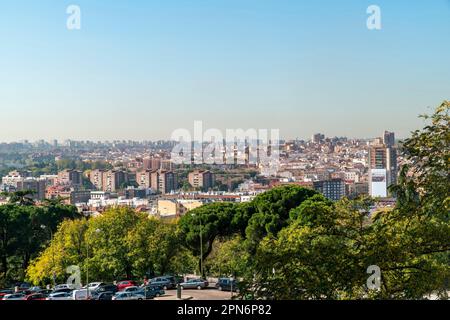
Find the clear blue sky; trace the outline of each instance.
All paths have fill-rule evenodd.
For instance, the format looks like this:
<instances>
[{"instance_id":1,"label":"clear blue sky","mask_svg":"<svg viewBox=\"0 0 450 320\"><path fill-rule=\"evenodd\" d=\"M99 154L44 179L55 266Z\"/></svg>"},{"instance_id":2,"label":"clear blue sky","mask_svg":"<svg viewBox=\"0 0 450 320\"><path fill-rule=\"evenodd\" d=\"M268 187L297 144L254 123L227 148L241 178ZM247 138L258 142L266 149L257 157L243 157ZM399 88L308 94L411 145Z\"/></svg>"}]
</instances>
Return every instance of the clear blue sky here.
<instances>
[{"instance_id":1,"label":"clear blue sky","mask_svg":"<svg viewBox=\"0 0 450 320\"><path fill-rule=\"evenodd\" d=\"M322 132L330 136L369 137L379 136L385 129L395 131L400 138L423 125L416 115L428 111L445 99L450 99L450 1L336 0L303 1L299 0L168 0L161 1L114 0L2 0L0 4L0 89L1 141L25 139L168 139L175 128L193 129L193 120L203 120L206 128L279 128L285 138L308 137L315 132ZM82 13L82 29L77 31L66 30L66 7L71 4L80 5ZM371 31L366 28L367 7L372 4L380 5L382 12L382 31Z\"/></svg>"}]
</instances>

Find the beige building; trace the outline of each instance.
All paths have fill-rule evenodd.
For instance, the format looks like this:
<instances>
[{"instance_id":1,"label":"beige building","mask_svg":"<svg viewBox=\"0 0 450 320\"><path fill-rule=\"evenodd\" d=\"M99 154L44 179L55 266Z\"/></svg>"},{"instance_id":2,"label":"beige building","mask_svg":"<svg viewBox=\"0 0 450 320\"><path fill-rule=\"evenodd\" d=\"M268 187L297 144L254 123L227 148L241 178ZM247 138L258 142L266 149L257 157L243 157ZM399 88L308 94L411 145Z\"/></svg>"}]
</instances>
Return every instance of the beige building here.
<instances>
[{"instance_id":1,"label":"beige building","mask_svg":"<svg viewBox=\"0 0 450 320\"><path fill-rule=\"evenodd\" d=\"M100 190L102 190L103 186L103 175L104 171L103 170L95 169L97 170L93 170L89 173L89 177L90 181L95 188L95 189Z\"/></svg>"},{"instance_id":2,"label":"beige building","mask_svg":"<svg viewBox=\"0 0 450 320\"><path fill-rule=\"evenodd\" d=\"M152 170L142 170L136 172L136 183L141 187L148 188L152 188L152 172L155 172Z\"/></svg>"},{"instance_id":3,"label":"beige building","mask_svg":"<svg viewBox=\"0 0 450 320\"><path fill-rule=\"evenodd\" d=\"M103 172L102 181L102 190L108 192L114 192L121 188L121 187L124 183L128 181L127 174L125 171L119 170L111 170Z\"/></svg>"},{"instance_id":4,"label":"beige building","mask_svg":"<svg viewBox=\"0 0 450 320\"><path fill-rule=\"evenodd\" d=\"M160 170L158 170L151 173L151 188L156 191L160 192L163 194L169 193L172 191L176 190L177 186L176 176L174 172L170 171Z\"/></svg>"},{"instance_id":5,"label":"beige building","mask_svg":"<svg viewBox=\"0 0 450 320\"><path fill-rule=\"evenodd\" d=\"M59 172L58 173L58 184L63 185L65 185L78 186L82 184L82 172L77 170L64 170Z\"/></svg>"},{"instance_id":6,"label":"beige building","mask_svg":"<svg viewBox=\"0 0 450 320\"><path fill-rule=\"evenodd\" d=\"M179 201L175 200L158 200L157 205L157 210L158 216L163 217L178 217L183 215L187 212L203 205L203 202L196 200L183 200Z\"/></svg>"},{"instance_id":7,"label":"beige building","mask_svg":"<svg viewBox=\"0 0 450 320\"><path fill-rule=\"evenodd\" d=\"M190 172L188 176L188 180L191 186L197 189L199 189L208 190L214 186L214 175L212 172L208 171L204 171L196 170L197 171Z\"/></svg>"}]
</instances>

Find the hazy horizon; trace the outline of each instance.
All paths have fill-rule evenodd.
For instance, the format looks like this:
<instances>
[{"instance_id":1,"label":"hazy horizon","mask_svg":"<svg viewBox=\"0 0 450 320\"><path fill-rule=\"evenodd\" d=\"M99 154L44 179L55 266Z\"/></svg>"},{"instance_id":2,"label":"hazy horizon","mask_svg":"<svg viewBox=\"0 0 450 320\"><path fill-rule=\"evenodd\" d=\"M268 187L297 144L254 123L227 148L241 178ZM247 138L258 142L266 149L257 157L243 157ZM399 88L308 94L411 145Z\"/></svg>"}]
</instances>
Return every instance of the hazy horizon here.
<instances>
[{"instance_id":1,"label":"hazy horizon","mask_svg":"<svg viewBox=\"0 0 450 320\"><path fill-rule=\"evenodd\" d=\"M0 36L2 43L0 65L0 111L3 119L0 141L39 140L170 140L171 133L178 128L185 128L192 132L194 120L202 120L205 128L229 129L280 129L280 136L286 139L308 139L314 133L320 132L331 137L368 138L380 137L385 130L394 131L399 139L409 136L410 132L424 126L418 114L429 113L444 100L450 99L450 65L449 61L450 7L447 0L429 2L393 1L365 1L231 0L202 1L198 0L139 1L107 0L42 1L6 0L1 3ZM381 8L382 30L367 30L367 7L373 3ZM81 30L66 29L67 7L73 3L81 8Z\"/></svg>"}]
</instances>

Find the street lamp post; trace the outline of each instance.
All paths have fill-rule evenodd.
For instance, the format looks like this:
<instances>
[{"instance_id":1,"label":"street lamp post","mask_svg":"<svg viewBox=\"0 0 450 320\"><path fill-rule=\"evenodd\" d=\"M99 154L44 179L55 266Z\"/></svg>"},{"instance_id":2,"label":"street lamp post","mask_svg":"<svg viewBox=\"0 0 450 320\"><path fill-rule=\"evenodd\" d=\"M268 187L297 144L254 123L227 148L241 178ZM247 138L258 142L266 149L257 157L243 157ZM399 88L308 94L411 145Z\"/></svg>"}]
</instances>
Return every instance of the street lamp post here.
<instances>
[{"instance_id":1,"label":"street lamp post","mask_svg":"<svg viewBox=\"0 0 450 320\"><path fill-rule=\"evenodd\" d=\"M201 277L203 277L203 248L202 231L202 221L200 215L199 217L199 222L200 230L199 235L200 233L200 269ZM195 216L195 214L192 214L192 216Z\"/></svg>"},{"instance_id":2,"label":"street lamp post","mask_svg":"<svg viewBox=\"0 0 450 320\"><path fill-rule=\"evenodd\" d=\"M87 239L86 240L86 255L87 253L86 262L86 299L87 301L89 298L89 292L90 294L89 285L89 243ZM98 234L101 230L100 229L96 229L95 232L96 233Z\"/></svg>"},{"instance_id":3,"label":"street lamp post","mask_svg":"<svg viewBox=\"0 0 450 320\"><path fill-rule=\"evenodd\" d=\"M232 275L230 278L230 282L231 290L230 289L231 293L231 301L233 298L233 281L234 279Z\"/></svg>"},{"instance_id":4,"label":"street lamp post","mask_svg":"<svg viewBox=\"0 0 450 320\"><path fill-rule=\"evenodd\" d=\"M53 287L57 286L56 285L55 272L54 268L55 264L54 259L54 252L53 248L51 248L52 260L52 273ZM47 228L47 226L42 224L40 227L44 230L48 229L50 234L50 246L52 245L53 239L53 233L50 227Z\"/></svg>"},{"instance_id":5,"label":"street lamp post","mask_svg":"<svg viewBox=\"0 0 450 320\"><path fill-rule=\"evenodd\" d=\"M203 249L202 232L202 222L200 217L199 216L200 226L200 267L201 277L205 276L204 275L203 270Z\"/></svg>"}]
</instances>

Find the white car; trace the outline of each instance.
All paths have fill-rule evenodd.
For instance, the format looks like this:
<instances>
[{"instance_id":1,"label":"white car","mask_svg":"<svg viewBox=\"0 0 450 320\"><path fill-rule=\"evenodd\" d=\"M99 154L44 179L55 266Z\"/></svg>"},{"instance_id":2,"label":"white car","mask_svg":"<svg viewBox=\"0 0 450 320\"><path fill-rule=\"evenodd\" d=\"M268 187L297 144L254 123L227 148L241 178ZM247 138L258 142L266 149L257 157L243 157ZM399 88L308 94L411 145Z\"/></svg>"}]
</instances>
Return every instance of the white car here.
<instances>
[{"instance_id":1,"label":"white car","mask_svg":"<svg viewBox=\"0 0 450 320\"><path fill-rule=\"evenodd\" d=\"M56 285L53 290L67 289L71 289L68 284L58 284L60 285Z\"/></svg>"},{"instance_id":2,"label":"white car","mask_svg":"<svg viewBox=\"0 0 450 320\"><path fill-rule=\"evenodd\" d=\"M143 300L145 299L144 295L140 294L136 294L131 292L123 292L123 291L115 294L112 298L112 300Z\"/></svg>"},{"instance_id":3,"label":"white car","mask_svg":"<svg viewBox=\"0 0 450 320\"><path fill-rule=\"evenodd\" d=\"M87 289L78 289L80 290L75 290L71 293L73 301L74 300L87 300L88 296ZM92 295L92 290L89 290L89 296L91 299Z\"/></svg>"},{"instance_id":4,"label":"white car","mask_svg":"<svg viewBox=\"0 0 450 320\"><path fill-rule=\"evenodd\" d=\"M100 282L91 282L93 283L89 283L88 286L90 291L93 290L91 291L95 290L102 285L106 285L104 283ZM87 287L85 286L81 289L86 289Z\"/></svg>"},{"instance_id":5,"label":"white car","mask_svg":"<svg viewBox=\"0 0 450 320\"><path fill-rule=\"evenodd\" d=\"M11 301L16 300L24 300L26 296L24 294L20 293L15 293L13 294L9 294L4 296L2 300L7 300Z\"/></svg>"},{"instance_id":6,"label":"white car","mask_svg":"<svg viewBox=\"0 0 450 320\"><path fill-rule=\"evenodd\" d=\"M73 300L72 295L72 293L68 292L59 292L57 293L53 293L49 295L46 299L47 300Z\"/></svg>"}]
</instances>

